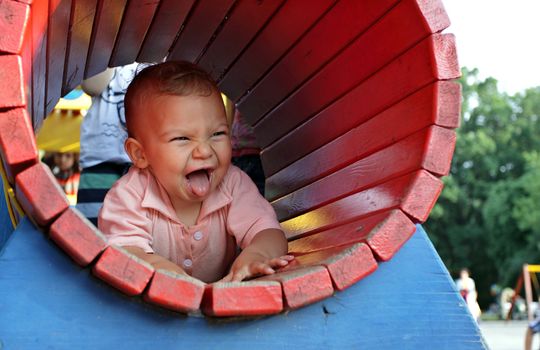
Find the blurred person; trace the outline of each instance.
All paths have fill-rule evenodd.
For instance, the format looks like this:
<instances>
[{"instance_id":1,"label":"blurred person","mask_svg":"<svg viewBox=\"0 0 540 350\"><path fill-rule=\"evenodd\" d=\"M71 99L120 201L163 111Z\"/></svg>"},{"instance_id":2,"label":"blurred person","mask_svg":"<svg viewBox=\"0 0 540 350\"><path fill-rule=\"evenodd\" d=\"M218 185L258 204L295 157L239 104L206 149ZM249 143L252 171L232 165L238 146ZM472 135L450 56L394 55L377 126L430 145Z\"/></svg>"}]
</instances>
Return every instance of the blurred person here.
<instances>
[{"instance_id":1,"label":"blurred person","mask_svg":"<svg viewBox=\"0 0 540 350\"><path fill-rule=\"evenodd\" d=\"M68 198L71 205L75 205L77 201L77 194L80 178L79 161L79 157L78 153L72 152L53 152L49 158L52 159L52 163L47 164L51 167L52 172Z\"/></svg>"},{"instance_id":2,"label":"blurred person","mask_svg":"<svg viewBox=\"0 0 540 350\"><path fill-rule=\"evenodd\" d=\"M474 319L478 322L481 312L479 305L477 301L477 293L475 284L474 280L470 277L470 273L467 267L460 270L460 276L455 282L457 288L460 294L466 302L469 309Z\"/></svg>"}]
</instances>

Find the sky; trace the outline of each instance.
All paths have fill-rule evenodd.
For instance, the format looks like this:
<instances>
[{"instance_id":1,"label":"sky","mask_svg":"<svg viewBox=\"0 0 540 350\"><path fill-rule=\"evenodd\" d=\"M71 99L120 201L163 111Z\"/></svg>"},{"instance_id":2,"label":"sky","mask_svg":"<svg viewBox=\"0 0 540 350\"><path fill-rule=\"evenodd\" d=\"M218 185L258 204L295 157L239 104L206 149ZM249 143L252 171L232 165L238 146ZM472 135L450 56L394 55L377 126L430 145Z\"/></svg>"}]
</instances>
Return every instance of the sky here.
<instances>
[{"instance_id":1,"label":"sky","mask_svg":"<svg viewBox=\"0 0 540 350\"><path fill-rule=\"evenodd\" d=\"M540 0L442 0L452 25L444 32L456 34L456 38L459 62L461 66L479 69L481 79L490 76L498 80L500 90L513 94L530 87L540 86Z\"/></svg>"}]
</instances>

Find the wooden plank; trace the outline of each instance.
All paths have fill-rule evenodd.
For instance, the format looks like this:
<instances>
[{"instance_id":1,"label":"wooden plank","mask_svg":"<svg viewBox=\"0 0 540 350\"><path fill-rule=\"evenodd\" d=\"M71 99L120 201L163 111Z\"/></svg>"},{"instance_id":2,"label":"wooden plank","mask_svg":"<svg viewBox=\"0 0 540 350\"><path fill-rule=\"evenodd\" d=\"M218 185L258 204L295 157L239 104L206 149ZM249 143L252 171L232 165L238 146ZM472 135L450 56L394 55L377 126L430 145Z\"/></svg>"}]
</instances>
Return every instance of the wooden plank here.
<instances>
[{"instance_id":1,"label":"wooden plank","mask_svg":"<svg viewBox=\"0 0 540 350\"><path fill-rule=\"evenodd\" d=\"M279 220L285 220L349 195L369 188L389 180L417 170L424 169L439 176L448 174L456 140L455 131L436 126L432 126L416 133L403 140L334 172L331 174L276 200L272 204Z\"/></svg>"},{"instance_id":2,"label":"wooden plank","mask_svg":"<svg viewBox=\"0 0 540 350\"><path fill-rule=\"evenodd\" d=\"M403 1L396 6L385 16L315 75L272 111L261 121L259 126L256 130L261 147L265 147L296 126L336 100L414 45L431 34L434 30L438 31L449 25L449 21L441 21L439 27L433 28L424 21L424 14L419 10L416 1ZM455 56L453 64L459 68ZM450 78L459 76L459 71ZM441 9L443 5L437 0ZM263 134L258 130L265 130Z\"/></svg>"},{"instance_id":3,"label":"wooden plank","mask_svg":"<svg viewBox=\"0 0 540 350\"><path fill-rule=\"evenodd\" d=\"M426 171L420 170L389 181L380 185L338 200L289 220L282 222L281 225L288 239L295 239L339 226L363 217L387 210L399 208L416 221L422 222L426 220L442 189L442 182Z\"/></svg>"},{"instance_id":4,"label":"wooden plank","mask_svg":"<svg viewBox=\"0 0 540 350\"><path fill-rule=\"evenodd\" d=\"M120 247L114 246L109 246L99 258L97 262L93 267L92 272L98 277L129 296L139 295L143 292L152 277L154 273L154 269L151 265L129 253Z\"/></svg>"},{"instance_id":5,"label":"wooden plank","mask_svg":"<svg viewBox=\"0 0 540 350\"><path fill-rule=\"evenodd\" d=\"M144 299L149 302L171 310L186 313L198 311L202 300L206 284L199 280L186 275L176 274L172 272L164 270L156 270L148 288L144 295Z\"/></svg>"},{"instance_id":6,"label":"wooden plank","mask_svg":"<svg viewBox=\"0 0 540 350\"><path fill-rule=\"evenodd\" d=\"M85 217L75 208L70 207L59 216L52 224L49 230L49 237L63 250L79 265L84 267L88 265L105 249L107 245L105 236Z\"/></svg>"},{"instance_id":7,"label":"wooden plank","mask_svg":"<svg viewBox=\"0 0 540 350\"><path fill-rule=\"evenodd\" d=\"M362 242L368 244L377 259L385 261L389 260L403 245L412 235L416 228L409 218L400 209L393 209L362 218L353 222L292 241L289 244L289 254L297 255L309 253L321 250L353 244Z\"/></svg>"},{"instance_id":8,"label":"wooden plank","mask_svg":"<svg viewBox=\"0 0 540 350\"><path fill-rule=\"evenodd\" d=\"M284 302L286 307L290 309L295 309L324 299L332 295L334 291L331 279L327 269L321 266L310 266L289 271L281 272L255 279L255 281L276 281L281 283L282 287Z\"/></svg>"},{"instance_id":9,"label":"wooden plank","mask_svg":"<svg viewBox=\"0 0 540 350\"><path fill-rule=\"evenodd\" d=\"M49 7L48 40L47 38L47 59L45 105L45 116L52 112L61 95L65 64L68 34L71 16L71 6L72 0L50 0Z\"/></svg>"},{"instance_id":10,"label":"wooden plank","mask_svg":"<svg viewBox=\"0 0 540 350\"><path fill-rule=\"evenodd\" d=\"M68 34L68 45L66 55L66 60L61 94L64 95L68 93L81 83L84 77L84 73L87 56L98 2L97 0L73 0L72 17Z\"/></svg>"},{"instance_id":11,"label":"wooden plank","mask_svg":"<svg viewBox=\"0 0 540 350\"><path fill-rule=\"evenodd\" d=\"M221 282L208 285L204 295L201 308L206 315L219 317L228 316L249 316L266 315L278 313L282 311L283 305L281 285L277 282L271 281L263 281L261 282L253 281L247 282Z\"/></svg>"},{"instance_id":12,"label":"wooden plank","mask_svg":"<svg viewBox=\"0 0 540 350\"><path fill-rule=\"evenodd\" d=\"M33 107L32 74L33 59L33 55L32 21L31 8L29 5L28 9L29 9L24 32L22 34L23 36L23 40L20 54L22 62L22 67L24 83L24 89L26 93L26 108L30 117L30 123L32 123Z\"/></svg>"},{"instance_id":13,"label":"wooden plank","mask_svg":"<svg viewBox=\"0 0 540 350\"><path fill-rule=\"evenodd\" d=\"M137 58L137 62L158 62L167 56L169 50L180 31L189 12L195 0L161 0L158 6L155 16L147 33Z\"/></svg>"},{"instance_id":14,"label":"wooden plank","mask_svg":"<svg viewBox=\"0 0 540 350\"><path fill-rule=\"evenodd\" d=\"M375 74L334 103L300 126L281 138L262 152L263 167L267 176L272 175L287 165L329 142L423 87L438 80L455 78L459 76L460 72L456 57L454 36L447 34L436 34L427 38ZM309 101L325 100L327 94L340 84L329 84L327 88L316 87L302 88L302 93L309 91ZM304 109L287 116L281 115L279 123L275 122L273 130L295 118L308 112L310 108L306 102L301 104ZM255 129L258 138L262 131L262 122L259 129ZM273 133L268 125L264 132ZM339 124L332 121L339 117Z\"/></svg>"},{"instance_id":15,"label":"wooden plank","mask_svg":"<svg viewBox=\"0 0 540 350\"><path fill-rule=\"evenodd\" d=\"M9 183L13 185L14 181L16 175L33 164L37 163L38 159L38 153L34 135L30 120L27 112L25 108L16 108L0 112L0 152L2 160L7 177Z\"/></svg>"},{"instance_id":16,"label":"wooden plank","mask_svg":"<svg viewBox=\"0 0 540 350\"><path fill-rule=\"evenodd\" d=\"M367 29L379 18L395 4L397 0L370 0L366 1L346 0L337 2L335 6L287 53L283 59L278 62L264 78L251 89L249 94L238 102L238 107L246 117L247 121L253 124L292 91L313 74Z\"/></svg>"},{"instance_id":17,"label":"wooden plank","mask_svg":"<svg viewBox=\"0 0 540 350\"><path fill-rule=\"evenodd\" d=\"M219 29L220 25L225 19L227 14L231 9L234 4L234 0L216 0L212 1L200 1L195 4L185 26L171 49L168 60L185 60L193 62L198 58L207 46L215 32Z\"/></svg>"},{"instance_id":18,"label":"wooden plank","mask_svg":"<svg viewBox=\"0 0 540 350\"><path fill-rule=\"evenodd\" d=\"M32 45L32 51L33 55L31 95L32 99L32 123L35 132L40 129L45 117L45 93L47 85L46 79L47 61L47 38L49 11L48 1L37 1L31 5Z\"/></svg>"},{"instance_id":19,"label":"wooden plank","mask_svg":"<svg viewBox=\"0 0 540 350\"><path fill-rule=\"evenodd\" d=\"M135 0L130 0L127 4L125 8L121 25L115 43L109 63L110 67L121 66L135 62L137 56L142 45L143 41L158 7L159 1Z\"/></svg>"},{"instance_id":20,"label":"wooden plank","mask_svg":"<svg viewBox=\"0 0 540 350\"><path fill-rule=\"evenodd\" d=\"M293 261L282 270L284 271L293 270L299 267L314 266L320 265L326 267L332 279L335 289L341 291L351 286L376 270L378 265L369 247L363 243L357 243L343 247L335 247L297 256Z\"/></svg>"},{"instance_id":21,"label":"wooden plank","mask_svg":"<svg viewBox=\"0 0 540 350\"><path fill-rule=\"evenodd\" d=\"M252 86L256 83L271 66L292 47L297 40L332 6L335 0L301 0L299 1L287 1L274 16L225 75L219 83L220 87L231 100L236 101Z\"/></svg>"},{"instance_id":22,"label":"wooden plank","mask_svg":"<svg viewBox=\"0 0 540 350\"><path fill-rule=\"evenodd\" d=\"M221 78L227 69L266 23L268 20L282 4L284 0L272 0L263 2L256 0L239 0L221 30L199 60L198 64L213 76L217 80Z\"/></svg>"},{"instance_id":23,"label":"wooden plank","mask_svg":"<svg viewBox=\"0 0 540 350\"><path fill-rule=\"evenodd\" d=\"M0 81L5 83L0 92L0 108L9 108L25 106L26 102L26 98L24 88L24 81L21 56L16 55L0 55Z\"/></svg>"},{"instance_id":24,"label":"wooden plank","mask_svg":"<svg viewBox=\"0 0 540 350\"><path fill-rule=\"evenodd\" d=\"M22 48L23 42L30 11L30 7L26 4L12 1L2 1L0 4L0 33L3 33L0 37L0 53L19 54Z\"/></svg>"},{"instance_id":25,"label":"wooden plank","mask_svg":"<svg viewBox=\"0 0 540 350\"><path fill-rule=\"evenodd\" d=\"M119 30L123 13L127 0L99 0L91 38L85 70L84 79L91 77L103 71L107 68L114 45L117 34Z\"/></svg>"},{"instance_id":26,"label":"wooden plank","mask_svg":"<svg viewBox=\"0 0 540 350\"><path fill-rule=\"evenodd\" d=\"M461 86L455 82L441 81L432 84L422 89L362 124L327 144L317 149L266 179L265 194L271 201L323 177L351 163L402 139L406 136L433 124L449 128L455 128L459 125L461 93Z\"/></svg>"},{"instance_id":27,"label":"wooden plank","mask_svg":"<svg viewBox=\"0 0 540 350\"><path fill-rule=\"evenodd\" d=\"M54 176L45 164L38 162L16 175L15 181L16 185L15 191L17 199L26 214L32 218L38 225L43 227L49 224L68 208L69 203L62 189L58 184Z\"/></svg>"}]
</instances>

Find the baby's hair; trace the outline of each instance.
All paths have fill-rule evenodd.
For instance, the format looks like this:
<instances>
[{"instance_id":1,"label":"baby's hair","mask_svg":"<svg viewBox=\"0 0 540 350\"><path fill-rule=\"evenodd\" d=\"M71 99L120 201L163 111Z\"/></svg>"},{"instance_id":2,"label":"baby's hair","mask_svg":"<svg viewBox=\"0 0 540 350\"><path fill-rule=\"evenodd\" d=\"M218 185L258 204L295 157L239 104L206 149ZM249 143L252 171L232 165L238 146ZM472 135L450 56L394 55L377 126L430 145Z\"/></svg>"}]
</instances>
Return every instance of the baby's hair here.
<instances>
[{"instance_id":1,"label":"baby's hair","mask_svg":"<svg viewBox=\"0 0 540 350\"><path fill-rule=\"evenodd\" d=\"M192 63L184 61L170 61L146 67L134 77L127 90L124 101L125 109L126 125L129 135L132 136L133 128L133 118L138 108L146 99L162 95L185 96L193 95L206 96L210 96L214 93L220 93L216 83L208 73L196 65Z\"/></svg>"}]
</instances>

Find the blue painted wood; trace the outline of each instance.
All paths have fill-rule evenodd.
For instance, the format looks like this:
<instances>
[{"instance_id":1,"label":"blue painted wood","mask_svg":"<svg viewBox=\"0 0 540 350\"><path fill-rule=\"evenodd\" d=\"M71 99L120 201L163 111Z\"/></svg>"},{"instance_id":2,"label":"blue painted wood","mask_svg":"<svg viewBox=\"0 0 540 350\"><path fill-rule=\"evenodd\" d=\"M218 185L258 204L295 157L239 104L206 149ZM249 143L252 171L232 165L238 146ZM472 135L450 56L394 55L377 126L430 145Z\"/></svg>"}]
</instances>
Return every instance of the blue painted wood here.
<instances>
[{"instance_id":1,"label":"blue painted wood","mask_svg":"<svg viewBox=\"0 0 540 350\"><path fill-rule=\"evenodd\" d=\"M453 349L485 349L478 329L456 291L446 270L421 227L391 261L380 265L376 272L352 287L326 300L289 313L249 320L214 320L185 316L163 310L145 303L138 299L125 297L89 274L88 269L80 269L57 247L25 219L13 234L0 258L0 349L94 349L98 348L135 349L157 348L161 349L196 348L250 349L256 345L258 349Z\"/></svg>"},{"instance_id":2,"label":"blue painted wood","mask_svg":"<svg viewBox=\"0 0 540 350\"><path fill-rule=\"evenodd\" d=\"M7 198L4 192L4 184L3 179L4 178L0 177L0 255L2 251L5 244L13 231L13 226L10 219L8 209L8 203L6 202Z\"/></svg>"}]
</instances>

